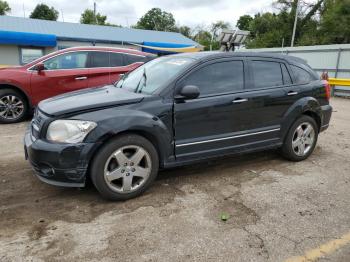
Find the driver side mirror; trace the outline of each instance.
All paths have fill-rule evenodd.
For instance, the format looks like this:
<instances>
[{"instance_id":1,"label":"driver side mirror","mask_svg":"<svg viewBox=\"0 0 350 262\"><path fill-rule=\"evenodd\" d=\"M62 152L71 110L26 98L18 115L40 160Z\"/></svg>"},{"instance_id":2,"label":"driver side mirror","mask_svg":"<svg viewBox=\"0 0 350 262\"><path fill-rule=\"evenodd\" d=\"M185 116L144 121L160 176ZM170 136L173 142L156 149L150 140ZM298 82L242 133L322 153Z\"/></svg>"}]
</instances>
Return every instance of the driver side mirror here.
<instances>
[{"instance_id":1,"label":"driver side mirror","mask_svg":"<svg viewBox=\"0 0 350 262\"><path fill-rule=\"evenodd\" d=\"M38 72L39 73L44 70L45 70L45 65L42 63L38 63L35 67L35 68Z\"/></svg>"},{"instance_id":2,"label":"driver side mirror","mask_svg":"<svg viewBox=\"0 0 350 262\"><path fill-rule=\"evenodd\" d=\"M185 99L193 99L197 98L200 94L199 88L197 86L191 85L187 85L182 87L179 93L180 96Z\"/></svg>"}]
</instances>

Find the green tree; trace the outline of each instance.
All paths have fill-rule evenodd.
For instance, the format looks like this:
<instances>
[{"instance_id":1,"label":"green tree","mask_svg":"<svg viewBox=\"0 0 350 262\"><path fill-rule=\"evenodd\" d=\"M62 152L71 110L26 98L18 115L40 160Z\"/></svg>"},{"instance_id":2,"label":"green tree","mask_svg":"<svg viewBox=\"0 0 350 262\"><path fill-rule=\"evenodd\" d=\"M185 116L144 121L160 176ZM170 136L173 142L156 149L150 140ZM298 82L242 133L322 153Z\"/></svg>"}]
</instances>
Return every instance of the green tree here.
<instances>
[{"instance_id":1,"label":"green tree","mask_svg":"<svg viewBox=\"0 0 350 262\"><path fill-rule=\"evenodd\" d=\"M141 17L134 28L143 29L162 31L176 31L175 20L172 14L161 10L160 8L152 8L152 9L148 11L145 15Z\"/></svg>"},{"instance_id":2,"label":"green tree","mask_svg":"<svg viewBox=\"0 0 350 262\"><path fill-rule=\"evenodd\" d=\"M227 29L231 26L230 25L228 22L222 21L219 21L212 23L210 27L211 35L211 39L209 47L209 50L218 50L220 46L220 43L216 40L221 30L226 29Z\"/></svg>"},{"instance_id":3,"label":"green tree","mask_svg":"<svg viewBox=\"0 0 350 262\"><path fill-rule=\"evenodd\" d=\"M179 26L181 27L177 27L177 29L175 31L180 33L185 36L189 38L192 38L192 31L190 27L186 26Z\"/></svg>"},{"instance_id":4,"label":"green tree","mask_svg":"<svg viewBox=\"0 0 350 262\"><path fill-rule=\"evenodd\" d=\"M321 44L341 44L350 43L350 0L326 0L325 5L324 11L321 16L320 21L319 34L322 38L321 40Z\"/></svg>"},{"instance_id":5,"label":"green tree","mask_svg":"<svg viewBox=\"0 0 350 262\"><path fill-rule=\"evenodd\" d=\"M241 30L249 30L250 23L253 21L253 17L252 17L249 15L244 15L240 17L237 22L236 27L237 27Z\"/></svg>"},{"instance_id":6,"label":"green tree","mask_svg":"<svg viewBox=\"0 0 350 262\"><path fill-rule=\"evenodd\" d=\"M246 46L250 48L273 47L280 47L284 41L284 45L290 45L296 11L298 0L279 0L274 3L274 7L278 10L274 13L269 12L255 15L253 19L246 15L239 18L237 25L241 30L248 30L252 33L247 41ZM319 15L324 11L324 2L327 0L316 0L312 3L302 1L298 13L298 20L295 41L295 45L306 45L315 44L321 40L319 40L318 27L319 24L318 19Z\"/></svg>"},{"instance_id":7,"label":"green tree","mask_svg":"<svg viewBox=\"0 0 350 262\"><path fill-rule=\"evenodd\" d=\"M45 4L41 3L43 4L38 4L32 12L30 16L30 18L40 19L45 20L49 20L56 21L58 18L59 12L53 7L50 8L50 7Z\"/></svg>"},{"instance_id":8,"label":"green tree","mask_svg":"<svg viewBox=\"0 0 350 262\"><path fill-rule=\"evenodd\" d=\"M10 9L12 8L10 8L8 3L5 1L0 0L0 15L5 15L12 10Z\"/></svg>"},{"instance_id":9,"label":"green tree","mask_svg":"<svg viewBox=\"0 0 350 262\"><path fill-rule=\"evenodd\" d=\"M107 17L107 16L102 15L99 13L96 14L96 16L95 18L94 11L90 9L87 9L81 14L80 23L85 24L89 24L106 25L112 25L108 23L106 23Z\"/></svg>"}]
</instances>

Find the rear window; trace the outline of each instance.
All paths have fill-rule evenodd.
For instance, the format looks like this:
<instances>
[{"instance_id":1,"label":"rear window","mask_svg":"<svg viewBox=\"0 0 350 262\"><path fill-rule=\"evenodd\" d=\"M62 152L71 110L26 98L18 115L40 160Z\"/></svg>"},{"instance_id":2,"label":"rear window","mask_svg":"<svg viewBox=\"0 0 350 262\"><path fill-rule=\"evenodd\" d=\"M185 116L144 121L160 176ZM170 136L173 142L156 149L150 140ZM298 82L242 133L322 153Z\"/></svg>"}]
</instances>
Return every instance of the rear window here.
<instances>
[{"instance_id":1,"label":"rear window","mask_svg":"<svg viewBox=\"0 0 350 262\"><path fill-rule=\"evenodd\" d=\"M290 65L291 68L294 75L296 84L303 84L308 83L316 79L312 76L309 72L305 70L300 67L294 65Z\"/></svg>"}]
</instances>

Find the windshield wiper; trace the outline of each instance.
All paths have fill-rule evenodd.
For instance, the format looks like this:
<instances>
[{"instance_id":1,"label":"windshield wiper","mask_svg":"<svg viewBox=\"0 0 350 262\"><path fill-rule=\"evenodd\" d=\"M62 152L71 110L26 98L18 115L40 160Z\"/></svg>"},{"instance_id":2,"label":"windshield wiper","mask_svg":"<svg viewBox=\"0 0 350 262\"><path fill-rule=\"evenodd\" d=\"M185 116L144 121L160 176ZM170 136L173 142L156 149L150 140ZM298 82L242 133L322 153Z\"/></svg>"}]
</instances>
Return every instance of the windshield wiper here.
<instances>
[{"instance_id":1,"label":"windshield wiper","mask_svg":"<svg viewBox=\"0 0 350 262\"><path fill-rule=\"evenodd\" d=\"M135 93L141 93L142 89L146 86L147 77L146 73L146 69L144 66L143 74L135 90ZM140 85L143 79L144 79L144 82L141 88L140 89Z\"/></svg>"},{"instance_id":2,"label":"windshield wiper","mask_svg":"<svg viewBox=\"0 0 350 262\"><path fill-rule=\"evenodd\" d=\"M114 83L114 86L117 87L118 83L121 82L122 82L120 86L118 87L121 88L122 88L123 84L124 84L125 80L128 76L128 73L124 74L123 73L119 80Z\"/></svg>"}]
</instances>

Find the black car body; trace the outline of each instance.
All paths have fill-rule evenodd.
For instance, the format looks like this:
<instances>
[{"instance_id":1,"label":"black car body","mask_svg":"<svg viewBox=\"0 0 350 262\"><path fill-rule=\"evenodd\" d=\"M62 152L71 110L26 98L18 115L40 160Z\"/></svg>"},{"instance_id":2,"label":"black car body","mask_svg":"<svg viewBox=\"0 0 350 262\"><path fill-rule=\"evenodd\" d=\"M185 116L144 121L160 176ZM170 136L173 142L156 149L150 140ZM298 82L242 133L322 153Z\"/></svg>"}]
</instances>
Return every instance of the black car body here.
<instances>
[{"instance_id":1,"label":"black car body","mask_svg":"<svg viewBox=\"0 0 350 262\"><path fill-rule=\"evenodd\" d=\"M303 115L314 121L317 134L328 127L332 110L329 104L329 86L302 60L291 56L242 52L229 53L215 52L204 52L159 58L154 60L163 59L167 65L176 66L183 64L176 74L170 75L160 73L162 78L149 80L146 64L131 73L131 77L138 77L137 86L132 89L125 88L122 84L96 89L88 89L51 98L40 103L30 126L25 135L25 153L37 173L39 178L48 183L56 185L81 187L85 185L86 178L91 172L91 164L104 145L120 135L131 134L143 137L151 143L156 150L160 168L168 168L223 155L282 147L294 123ZM53 142L47 139L47 131L50 123L58 119L90 121L96 124L80 143ZM161 85L149 92L145 92L140 85L152 85L152 81Z\"/></svg>"}]
</instances>

